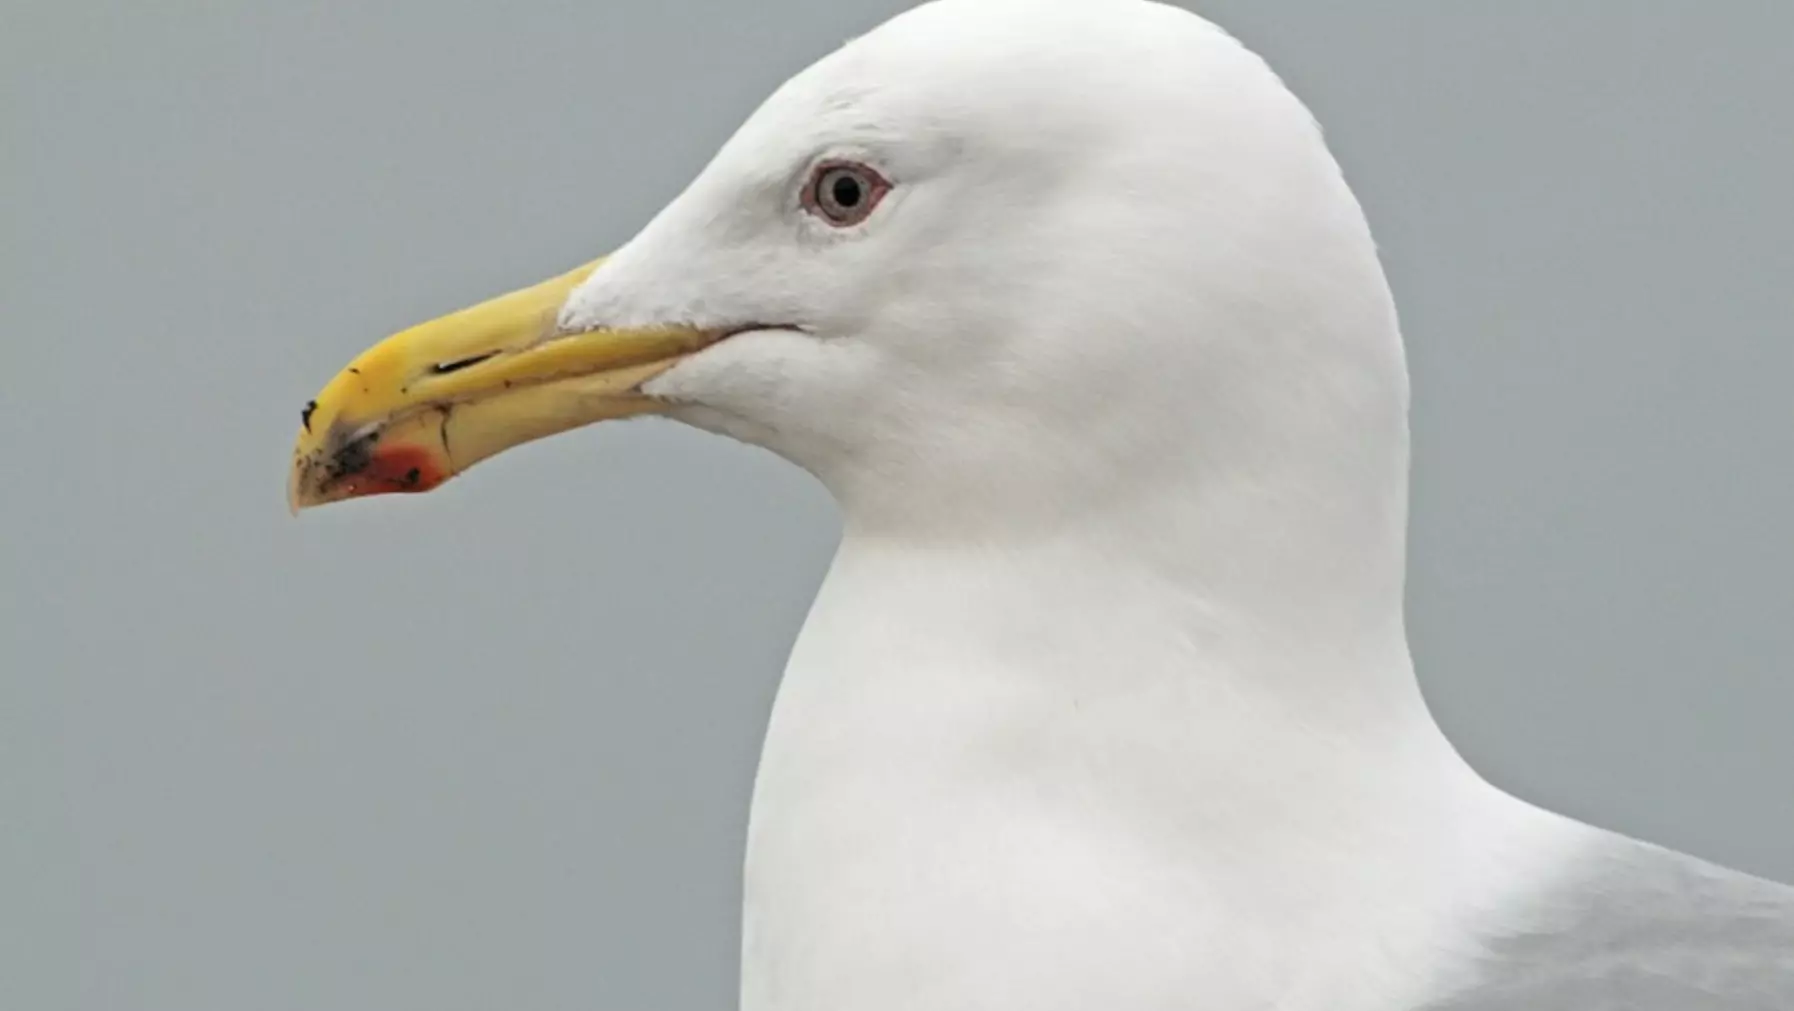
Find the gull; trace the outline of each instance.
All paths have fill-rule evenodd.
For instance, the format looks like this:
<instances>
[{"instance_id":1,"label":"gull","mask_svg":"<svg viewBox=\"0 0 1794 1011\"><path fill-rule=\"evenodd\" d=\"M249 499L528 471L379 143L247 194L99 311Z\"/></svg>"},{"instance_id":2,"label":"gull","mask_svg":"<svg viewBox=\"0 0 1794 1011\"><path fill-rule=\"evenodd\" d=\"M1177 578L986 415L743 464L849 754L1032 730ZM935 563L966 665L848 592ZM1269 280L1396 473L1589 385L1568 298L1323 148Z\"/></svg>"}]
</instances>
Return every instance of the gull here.
<instances>
[{"instance_id":1,"label":"gull","mask_svg":"<svg viewBox=\"0 0 1794 1011\"><path fill-rule=\"evenodd\" d=\"M1408 381L1396 311L1364 216L1312 117L1261 59L1197 15L1144 0L937 0L850 42L779 87L686 189L616 253L534 286L395 334L355 359L306 407L288 485L294 508L388 492L426 491L510 446L599 421L658 414L770 450L817 476L843 511L844 539L785 670L756 779L746 856L741 1005L746 1011L1495 1011L1794 1009L1794 891L1545 811L1491 787L1460 758L1427 712L1411 665L1402 612L1409 471Z\"/></svg>"}]
</instances>

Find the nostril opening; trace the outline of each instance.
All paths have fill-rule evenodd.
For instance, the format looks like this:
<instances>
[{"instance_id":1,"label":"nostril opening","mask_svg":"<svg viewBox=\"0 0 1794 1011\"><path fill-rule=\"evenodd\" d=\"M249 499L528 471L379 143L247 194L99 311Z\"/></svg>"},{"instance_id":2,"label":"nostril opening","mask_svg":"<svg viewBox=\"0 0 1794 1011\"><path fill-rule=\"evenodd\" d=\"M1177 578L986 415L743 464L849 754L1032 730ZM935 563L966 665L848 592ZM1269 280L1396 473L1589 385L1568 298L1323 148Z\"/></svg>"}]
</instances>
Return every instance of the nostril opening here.
<instances>
[{"instance_id":1,"label":"nostril opening","mask_svg":"<svg viewBox=\"0 0 1794 1011\"><path fill-rule=\"evenodd\" d=\"M451 373L467 368L494 357L498 352L490 352L448 362L433 364L430 368L431 373L439 375Z\"/></svg>"}]
</instances>

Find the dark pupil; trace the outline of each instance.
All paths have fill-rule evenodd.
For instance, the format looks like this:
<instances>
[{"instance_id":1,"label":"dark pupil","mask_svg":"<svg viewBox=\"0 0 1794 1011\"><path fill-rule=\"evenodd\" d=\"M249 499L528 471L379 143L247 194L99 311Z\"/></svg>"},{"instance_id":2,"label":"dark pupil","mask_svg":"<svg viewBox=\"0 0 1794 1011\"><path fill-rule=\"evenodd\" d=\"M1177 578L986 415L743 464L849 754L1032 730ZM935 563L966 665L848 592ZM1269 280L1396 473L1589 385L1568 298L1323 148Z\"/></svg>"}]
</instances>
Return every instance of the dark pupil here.
<instances>
[{"instance_id":1,"label":"dark pupil","mask_svg":"<svg viewBox=\"0 0 1794 1011\"><path fill-rule=\"evenodd\" d=\"M831 194L834 201L839 207L850 209L858 205L862 198L862 189L859 181L850 175L840 174L835 177L831 185Z\"/></svg>"}]
</instances>

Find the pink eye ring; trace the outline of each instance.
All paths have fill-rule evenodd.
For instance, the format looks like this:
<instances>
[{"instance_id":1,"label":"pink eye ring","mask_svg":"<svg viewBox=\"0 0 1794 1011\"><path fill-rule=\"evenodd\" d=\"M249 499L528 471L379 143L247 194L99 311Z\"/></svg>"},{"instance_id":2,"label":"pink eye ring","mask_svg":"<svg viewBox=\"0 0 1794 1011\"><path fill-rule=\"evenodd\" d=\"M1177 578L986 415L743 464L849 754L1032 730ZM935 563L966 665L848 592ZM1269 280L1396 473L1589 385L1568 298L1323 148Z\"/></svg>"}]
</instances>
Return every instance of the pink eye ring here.
<instances>
[{"instance_id":1,"label":"pink eye ring","mask_svg":"<svg viewBox=\"0 0 1794 1011\"><path fill-rule=\"evenodd\" d=\"M891 189L891 184L874 169L859 163L843 161L829 161L816 166L800 197L804 209L835 227L849 227L865 220Z\"/></svg>"}]
</instances>

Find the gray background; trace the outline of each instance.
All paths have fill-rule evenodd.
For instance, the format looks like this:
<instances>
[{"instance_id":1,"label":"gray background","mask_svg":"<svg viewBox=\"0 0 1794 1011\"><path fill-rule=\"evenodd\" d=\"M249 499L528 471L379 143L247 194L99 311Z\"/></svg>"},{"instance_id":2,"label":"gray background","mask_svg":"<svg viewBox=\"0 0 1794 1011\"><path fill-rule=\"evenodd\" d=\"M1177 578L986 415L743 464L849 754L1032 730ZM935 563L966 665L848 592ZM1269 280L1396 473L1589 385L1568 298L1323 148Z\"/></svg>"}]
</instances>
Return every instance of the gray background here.
<instances>
[{"instance_id":1,"label":"gray background","mask_svg":"<svg viewBox=\"0 0 1794 1011\"><path fill-rule=\"evenodd\" d=\"M738 864L752 767L776 675L838 534L831 503L807 477L769 456L660 422L606 426L514 451L429 499L362 502L288 520L281 495L298 406L353 353L389 330L573 264L627 239L779 80L900 4L892 0L408 3L8 5L0 35L4 536L0 701L0 1006L8 1009L719 1008L733 1005ZM1794 12L1785 2L1363 3L1214 0L1202 6L1270 57L1318 112L1368 207L1405 312L1418 400L1411 633L1426 689L1454 740L1495 781L1551 807L1771 876L1794 881L1794 543L1793 286Z\"/></svg>"}]
</instances>

